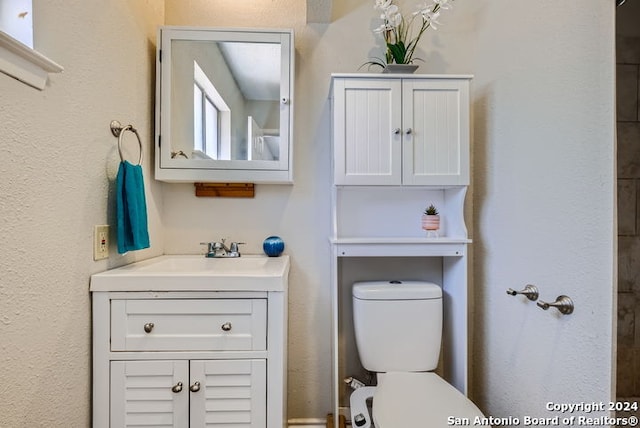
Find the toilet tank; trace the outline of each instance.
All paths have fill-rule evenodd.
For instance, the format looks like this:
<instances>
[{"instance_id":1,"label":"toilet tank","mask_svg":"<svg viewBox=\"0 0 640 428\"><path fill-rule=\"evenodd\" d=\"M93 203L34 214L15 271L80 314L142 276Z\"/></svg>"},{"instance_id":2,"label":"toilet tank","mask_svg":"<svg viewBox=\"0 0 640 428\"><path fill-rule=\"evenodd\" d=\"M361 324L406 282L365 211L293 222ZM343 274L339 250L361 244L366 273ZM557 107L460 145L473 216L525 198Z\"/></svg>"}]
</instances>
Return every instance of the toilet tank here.
<instances>
[{"instance_id":1,"label":"toilet tank","mask_svg":"<svg viewBox=\"0 0 640 428\"><path fill-rule=\"evenodd\" d=\"M413 281L373 281L354 283L352 292L354 325L357 348L363 367L369 371L378 372L403 371L434 371L438 364L442 335L442 290L440 286L429 282Z\"/></svg>"}]
</instances>

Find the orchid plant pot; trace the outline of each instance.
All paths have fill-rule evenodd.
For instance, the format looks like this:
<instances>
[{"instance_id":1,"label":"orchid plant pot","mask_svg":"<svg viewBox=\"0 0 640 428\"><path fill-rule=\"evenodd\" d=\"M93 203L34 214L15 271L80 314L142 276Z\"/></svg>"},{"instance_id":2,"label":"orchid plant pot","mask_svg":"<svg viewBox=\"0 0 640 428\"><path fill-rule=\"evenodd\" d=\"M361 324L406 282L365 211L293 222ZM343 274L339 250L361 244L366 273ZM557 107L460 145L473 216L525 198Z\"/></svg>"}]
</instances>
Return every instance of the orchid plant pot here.
<instances>
[{"instance_id":1,"label":"orchid plant pot","mask_svg":"<svg viewBox=\"0 0 640 428\"><path fill-rule=\"evenodd\" d=\"M419 65L409 64L388 64L383 68L382 73L389 74L409 74L414 73L417 69Z\"/></svg>"}]
</instances>

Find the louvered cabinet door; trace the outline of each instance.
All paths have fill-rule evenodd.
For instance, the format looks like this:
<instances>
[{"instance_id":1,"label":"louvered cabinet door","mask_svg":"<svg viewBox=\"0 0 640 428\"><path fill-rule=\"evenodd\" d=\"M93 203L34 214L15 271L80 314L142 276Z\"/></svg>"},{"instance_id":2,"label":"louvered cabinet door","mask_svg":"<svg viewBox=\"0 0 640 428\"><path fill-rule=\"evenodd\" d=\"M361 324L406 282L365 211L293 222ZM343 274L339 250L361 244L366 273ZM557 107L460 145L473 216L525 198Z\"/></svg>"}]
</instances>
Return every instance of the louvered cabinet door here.
<instances>
[{"instance_id":1,"label":"louvered cabinet door","mask_svg":"<svg viewBox=\"0 0 640 428\"><path fill-rule=\"evenodd\" d=\"M239 428L266 428L266 360L260 359L246 360L195 360L190 363L190 370L191 428L224 428L228 427Z\"/></svg>"},{"instance_id":2,"label":"louvered cabinet door","mask_svg":"<svg viewBox=\"0 0 640 428\"><path fill-rule=\"evenodd\" d=\"M152 426L158 428L189 428L189 418L188 361L111 361L111 421L110 428L123 428L145 426Z\"/></svg>"}]
</instances>

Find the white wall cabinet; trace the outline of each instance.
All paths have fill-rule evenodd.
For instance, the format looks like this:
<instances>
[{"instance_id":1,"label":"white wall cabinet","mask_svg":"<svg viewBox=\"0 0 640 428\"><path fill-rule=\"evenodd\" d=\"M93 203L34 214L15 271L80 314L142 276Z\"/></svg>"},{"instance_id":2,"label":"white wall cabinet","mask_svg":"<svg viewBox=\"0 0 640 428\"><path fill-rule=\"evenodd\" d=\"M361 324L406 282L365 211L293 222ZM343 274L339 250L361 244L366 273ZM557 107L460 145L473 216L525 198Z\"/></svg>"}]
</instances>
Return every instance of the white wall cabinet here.
<instances>
[{"instance_id":1,"label":"white wall cabinet","mask_svg":"<svg viewBox=\"0 0 640 428\"><path fill-rule=\"evenodd\" d=\"M363 75L335 74L333 78L333 109L334 183L340 185L469 185L469 76L417 76L390 77L386 75Z\"/></svg>"},{"instance_id":2,"label":"white wall cabinet","mask_svg":"<svg viewBox=\"0 0 640 428\"><path fill-rule=\"evenodd\" d=\"M184 428L218 427L251 428L282 428L286 426L286 291L109 291L103 288L99 291L93 290L93 339L94 343L93 366L93 428L119 428L141 426Z\"/></svg>"},{"instance_id":3,"label":"white wall cabinet","mask_svg":"<svg viewBox=\"0 0 640 428\"><path fill-rule=\"evenodd\" d=\"M465 222L465 199L469 183L470 133L469 76L361 74L334 74L332 83L334 184L332 194L332 235L330 239L332 252L333 366L333 413L348 413L350 391L341 380L351 375L366 381L368 375L359 361L355 344L351 298L352 284L357 281L376 280L422 280L441 284L443 291L444 326L441 364L438 373L463 393L468 393L469 343L467 246L470 242ZM428 236L421 228L421 214L431 202L438 207L441 217L439 236Z\"/></svg>"}]
</instances>

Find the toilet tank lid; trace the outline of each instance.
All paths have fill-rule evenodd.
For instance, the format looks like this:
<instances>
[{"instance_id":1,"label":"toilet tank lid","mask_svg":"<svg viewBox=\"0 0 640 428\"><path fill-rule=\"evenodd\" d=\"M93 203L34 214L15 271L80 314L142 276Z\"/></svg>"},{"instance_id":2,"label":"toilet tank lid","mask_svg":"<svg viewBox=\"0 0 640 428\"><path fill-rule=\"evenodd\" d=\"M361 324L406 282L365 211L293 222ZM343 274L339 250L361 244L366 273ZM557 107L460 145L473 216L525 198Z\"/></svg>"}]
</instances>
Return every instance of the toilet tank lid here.
<instances>
[{"instance_id":1,"label":"toilet tank lid","mask_svg":"<svg viewBox=\"0 0 640 428\"><path fill-rule=\"evenodd\" d=\"M442 291L441 287L434 283L423 281L368 281L366 282L358 282L354 283L352 291L353 297L363 300L417 300L438 299L442 298Z\"/></svg>"}]
</instances>

